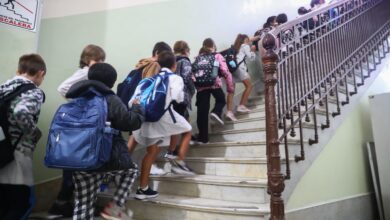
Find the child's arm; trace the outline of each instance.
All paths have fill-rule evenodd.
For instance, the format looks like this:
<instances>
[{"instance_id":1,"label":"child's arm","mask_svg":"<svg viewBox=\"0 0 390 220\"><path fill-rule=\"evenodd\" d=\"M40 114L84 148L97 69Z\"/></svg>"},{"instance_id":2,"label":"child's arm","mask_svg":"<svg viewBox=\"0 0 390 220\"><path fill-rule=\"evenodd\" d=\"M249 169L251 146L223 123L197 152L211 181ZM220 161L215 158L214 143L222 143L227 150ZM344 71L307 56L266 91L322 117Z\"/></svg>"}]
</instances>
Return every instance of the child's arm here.
<instances>
[{"instance_id":1,"label":"child's arm","mask_svg":"<svg viewBox=\"0 0 390 220\"><path fill-rule=\"evenodd\" d=\"M118 96L114 95L107 97L109 113L109 119L111 120L111 124L113 128L123 131L131 131L139 129L144 121L144 117L145 111L141 105L137 104L133 104L130 110L124 105Z\"/></svg>"},{"instance_id":2,"label":"child's arm","mask_svg":"<svg viewBox=\"0 0 390 220\"><path fill-rule=\"evenodd\" d=\"M71 76L61 83L57 90L64 98L66 94L71 86L80 81L89 79L88 78L88 68L84 68L77 71Z\"/></svg>"},{"instance_id":3,"label":"child's arm","mask_svg":"<svg viewBox=\"0 0 390 220\"><path fill-rule=\"evenodd\" d=\"M234 84L232 78L232 74L230 73L225 60L221 54L216 54L216 58L220 65L219 67L220 71L220 72L225 79L226 80L227 88L227 92L230 93L234 93Z\"/></svg>"}]
</instances>

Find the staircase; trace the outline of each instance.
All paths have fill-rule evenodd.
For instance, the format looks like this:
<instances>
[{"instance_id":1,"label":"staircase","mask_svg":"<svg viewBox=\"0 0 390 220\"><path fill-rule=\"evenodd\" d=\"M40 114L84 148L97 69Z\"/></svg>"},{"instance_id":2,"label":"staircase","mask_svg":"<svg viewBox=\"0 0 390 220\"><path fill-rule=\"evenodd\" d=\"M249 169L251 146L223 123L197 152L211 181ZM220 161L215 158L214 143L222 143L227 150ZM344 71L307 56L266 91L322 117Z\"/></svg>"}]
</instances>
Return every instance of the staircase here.
<instances>
[{"instance_id":1,"label":"staircase","mask_svg":"<svg viewBox=\"0 0 390 220\"><path fill-rule=\"evenodd\" d=\"M151 176L151 184L160 194L157 198L146 201L140 201L131 199L128 203L128 208L134 211L135 219L159 219L163 220L186 219L241 219L245 220L256 219L265 219L269 212L268 196L266 191L267 181L266 177L267 167L265 152L265 135L264 108L262 96L253 96L248 103L254 111L248 114L238 114L238 122L226 122L224 126L212 126L209 144L193 145L191 146L186 159L187 164L199 175L193 176L183 176L171 174L160 176ZM158 165L170 171L170 164L166 161L160 159Z\"/></svg>"},{"instance_id":2,"label":"staircase","mask_svg":"<svg viewBox=\"0 0 390 220\"><path fill-rule=\"evenodd\" d=\"M255 94L250 98L249 105L253 110L249 113L238 115L238 122L227 122L222 126L211 126L210 144L192 145L186 159L189 166L199 175L193 176L180 176L172 174L151 177L151 186L161 194L157 198L146 201L141 201L130 198L126 207L134 211L134 220L237 220L268 219L271 214L272 199L267 192L274 189L267 187L270 164L275 165L269 162L267 167L267 153L275 157L273 153L267 152L266 136L265 109L263 95ZM299 181L316 158L347 114L357 103L364 92L377 76L375 70L390 51L390 21L385 20L378 31L371 36L353 56L345 55L346 59L334 74L325 73L327 78L321 83L320 79L315 78L318 82L312 91L305 97L305 104L294 104L295 109L286 111L289 116L279 117L280 121L278 133L283 135L274 137L283 143L276 148L281 152L280 161L281 165L280 170L283 175L283 183L285 187L282 197L286 202ZM271 87L268 91L278 91L280 95L275 96L276 102L287 100L292 96L298 99L295 94L283 95L283 86L276 88ZM304 81L297 76L292 76L303 82L299 84L290 81L291 89L302 90L314 82ZM312 61L301 55L301 60L305 65L316 68L319 61ZM157 164L170 172L170 163L160 158ZM272 67L265 65L265 71L269 80L272 73ZM338 7L345 7L348 2L343 0ZM319 39L328 33L317 32ZM307 53L317 53L321 50L312 50ZM284 219L284 212L279 217L274 219ZM309 75L317 72L305 70ZM351 14L351 23L355 14ZM305 158L310 160L302 162ZM280 184L273 182L274 186ZM296 46L298 53L300 48Z\"/></svg>"},{"instance_id":3,"label":"staircase","mask_svg":"<svg viewBox=\"0 0 390 220\"><path fill-rule=\"evenodd\" d=\"M238 114L238 122L225 122L224 126L212 126L209 144L195 145L191 146L186 162L199 175L193 176L183 176L172 174L151 177L151 185L161 194L157 198L146 201L130 199L127 207L134 211L134 220L199 220L203 219L212 220L235 220L268 219L270 212L269 196L267 192L267 169L265 131L265 122L264 105L262 96L251 96L249 104L253 110L250 114ZM294 169L293 180L285 182L286 186L286 199L294 189L299 179L310 166L302 162L294 163L294 156L300 154L300 133L297 129L295 136L288 135L289 152L292 157L288 160ZM321 144L309 145L309 139L313 137L314 120L310 122L304 122L302 127L303 141L307 156L313 159L317 156L327 141L323 138ZM380 56L373 55L369 57L367 64L369 69L357 69L357 72L363 71L363 78L367 78L366 85L359 88L359 94L363 93L376 76L373 71L374 65L378 66L390 48L378 48ZM328 114L324 106L317 105L317 111L319 135L323 137L331 136L334 129L321 130L320 123L325 123L326 115L336 111L337 103L335 98L329 97ZM164 167L166 171L170 171L170 164L161 158L158 163L160 167ZM339 89L339 99L345 99L346 89ZM282 171L286 170L286 157L282 153ZM351 107L357 103L359 97L355 96L350 102ZM353 90L353 80L347 80L349 91ZM386 39L390 46L390 36ZM280 146L280 151L282 152L284 146ZM356 79L361 81L360 74ZM332 119L332 123L336 124Z\"/></svg>"}]
</instances>

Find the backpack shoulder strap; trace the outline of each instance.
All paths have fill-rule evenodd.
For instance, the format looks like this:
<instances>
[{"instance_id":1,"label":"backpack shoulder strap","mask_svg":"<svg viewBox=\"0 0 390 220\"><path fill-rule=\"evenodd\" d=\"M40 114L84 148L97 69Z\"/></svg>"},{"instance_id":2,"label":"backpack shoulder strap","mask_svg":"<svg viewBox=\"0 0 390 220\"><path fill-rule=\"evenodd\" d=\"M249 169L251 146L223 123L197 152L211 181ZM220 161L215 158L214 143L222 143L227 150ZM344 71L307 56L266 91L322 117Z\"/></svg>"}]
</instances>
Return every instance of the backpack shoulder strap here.
<instances>
[{"instance_id":1,"label":"backpack shoulder strap","mask_svg":"<svg viewBox=\"0 0 390 220\"><path fill-rule=\"evenodd\" d=\"M26 84L24 84L18 87L13 91L2 99L0 100L0 104L3 104L8 101L12 100L21 94L27 91L37 88L34 84L30 83Z\"/></svg>"}]
</instances>

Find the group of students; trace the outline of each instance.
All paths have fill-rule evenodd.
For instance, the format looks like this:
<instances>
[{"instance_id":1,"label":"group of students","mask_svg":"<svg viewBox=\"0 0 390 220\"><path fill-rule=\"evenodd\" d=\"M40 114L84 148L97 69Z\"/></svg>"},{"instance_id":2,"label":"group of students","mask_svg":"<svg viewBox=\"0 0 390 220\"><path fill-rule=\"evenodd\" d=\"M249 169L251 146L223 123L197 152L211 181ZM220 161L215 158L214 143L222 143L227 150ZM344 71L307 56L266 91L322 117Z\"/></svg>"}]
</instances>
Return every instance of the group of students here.
<instances>
[{"instance_id":1,"label":"group of students","mask_svg":"<svg viewBox=\"0 0 390 220\"><path fill-rule=\"evenodd\" d=\"M72 213L74 219L92 219L96 213L94 204L104 177L109 176L117 180L117 188L113 198L100 213L105 219L130 219L132 214L124 208L134 181L138 175L138 166L132 162L131 155L137 145L146 147L146 153L141 163L140 182L134 198L141 199L158 197L158 192L149 187L149 176L151 168L159 153L159 146L168 145L168 151L165 156L170 162L174 173L189 175L195 174L184 162L191 140L204 144L209 143L209 119L223 125L223 109L227 103L225 119L235 121L233 98L236 83L241 82L246 86L236 111L244 113L251 112L246 106L252 87L246 62L255 60L255 47L250 45L256 39L240 33L232 47L238 65L232 74L224 57L218 52L214 41L210 37L204 40L198 55L192 64L189 58L190 48L185 41L177 41L172 48L164 42L157 42L153 49L152 57L143 59L138 62L135 69L129 75L137 73L140 80L160 75L169 78L165 106L167 110L157 122L145 121L145 108L135 96L139 91L139 86L132 87L127 97L123 98L122 86L128 79L118 85L118 96L112 90L117 79L117 71L109 64L105 62L105 51L97 45L87 45L81 53L79 69L58 87L58 92L67 99L76 99L92 88L106 96L108 112L107 119L115 130L131 132L127 144L121 133L114 135L112 145L118 148L125 148L127 153L122 157L124 162L107 164L104 169L85 171L77 171L64 170L62 186L55 202L49 212L66 216ZM41 134L37 122L45 95L39 87L44 79L46 72L46 64L38 54L30 54L20 57L16 76L0 86L0 100L14 93L25 84L31 84L35 86L20 93L6 103L6 116L9 126L5 133L15 147L14 160L0 169L0 219L26 219L31 211L33 190L32 165L32 154ZM204 60L211 61L212 71L216 71L214 81L206 86L198 81L196 74L203 74L196 71ZM192 108L192 99L196 92L196 97L198 134L192 134L192 127L190 123L190 112ZM210 101L212 95L215 99L215 104L210 113ZM226 81L227 95L224 94L222 78Z\"/></svg>"}]
</instances>

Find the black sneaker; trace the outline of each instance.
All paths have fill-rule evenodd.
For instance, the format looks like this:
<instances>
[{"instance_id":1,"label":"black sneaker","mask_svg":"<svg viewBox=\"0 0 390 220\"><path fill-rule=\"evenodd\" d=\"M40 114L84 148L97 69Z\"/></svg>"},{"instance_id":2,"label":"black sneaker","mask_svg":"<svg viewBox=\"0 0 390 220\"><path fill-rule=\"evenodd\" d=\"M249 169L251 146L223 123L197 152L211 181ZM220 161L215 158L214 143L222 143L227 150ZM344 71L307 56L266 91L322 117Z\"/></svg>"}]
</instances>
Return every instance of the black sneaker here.
<instances>
[{"instance_id":1,"label":"black sneaker","mask_svg":"<svg viewBox=\"0 0 390 220\"><path fill-rule=\"evenodd\" d=\"M173 173L183 175L197 175L192 171L193 170L189 168L184 161L180 160L172 160L170 161L172 166L171 169Z\"/></svg>"},{"instance_id":2,"label":"black sneaker","mask_svg":"<svg viewBox=\"0 0 390 220\"><path fill-rule=\"evenodd\" d=\"M190 144L207 144L210 142L207 140L202 140L197 136L199 135L193 135L191 136L191 140Z\"/></svg>"},{"instance_id":3,"label":"black sneaker","mask_svg":"<svg viewBox=\"0 0 390 220\"><path fill-rule=\"evenodd\" d=\"M58 201L55 201L55 202L49 210L48 212L49 216L55 217L53 216L64 217L72 217L73 215L73 202L67 201L62 202Z\"/></svg>"},{"instance_id":4,"label":"black sneaker","mask_svg":"<svg viewBox=\"0 0 390 220\"><path fill-rule=\"evenodd\" d=\"M140 189L142 188L138 188L135 196L136 199L142 200L150 198L154 198L158 196L159 195L158 192L153 190L149 187L145 190Z\"/></svg>"},{"instance_id":5,"label":"black sneaker","mask_svg":"<svg viewBox=\"0 0 390 220\"><path fill-rule=\"evenodd\" d=\"M177 154L173 153L175 152L167 151L165 155L164 154L164 158L169 159L167 160L172 160L177 159Z\"/></svg>"}]
</instances>

